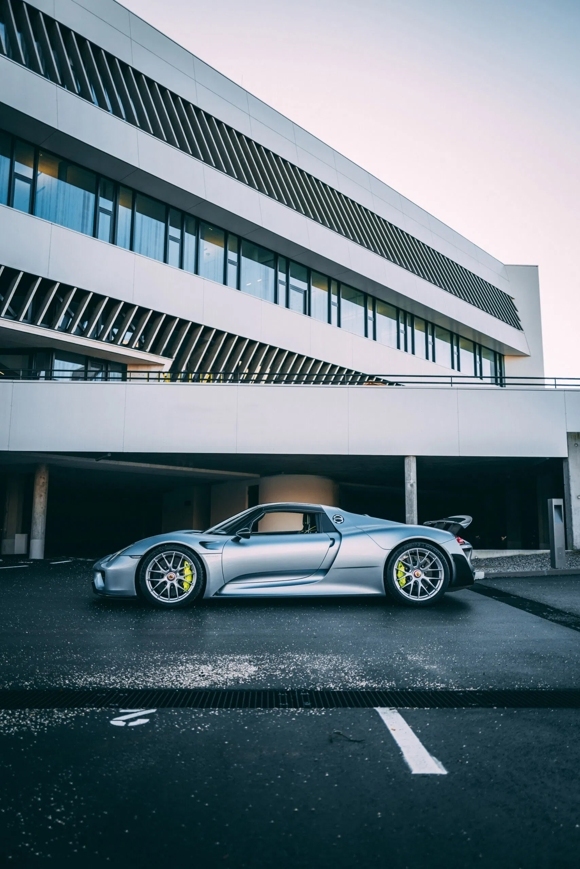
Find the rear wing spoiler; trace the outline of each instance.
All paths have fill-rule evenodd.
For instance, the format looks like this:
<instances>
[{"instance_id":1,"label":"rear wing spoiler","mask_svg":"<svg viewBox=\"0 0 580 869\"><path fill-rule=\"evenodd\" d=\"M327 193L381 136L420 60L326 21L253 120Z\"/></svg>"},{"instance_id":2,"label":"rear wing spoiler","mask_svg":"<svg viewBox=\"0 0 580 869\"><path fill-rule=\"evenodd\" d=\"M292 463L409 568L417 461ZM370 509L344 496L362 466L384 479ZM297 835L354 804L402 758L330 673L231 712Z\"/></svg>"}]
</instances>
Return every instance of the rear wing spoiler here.
<instances>
[{"instance_id":1,"label":"rear wing spoiler","mask_svg":"<svg viewBox=\"0 0 580 869\"><path fill-rule=\"evenodd\" d=\"M471 516L465 515L455 515L443 519L427 521L423 523L426 526L432 527L447 531L451 533L455 536L461 536L461 532L468 528L471 524L473 520Z\"/></svg>"}]
</instances>

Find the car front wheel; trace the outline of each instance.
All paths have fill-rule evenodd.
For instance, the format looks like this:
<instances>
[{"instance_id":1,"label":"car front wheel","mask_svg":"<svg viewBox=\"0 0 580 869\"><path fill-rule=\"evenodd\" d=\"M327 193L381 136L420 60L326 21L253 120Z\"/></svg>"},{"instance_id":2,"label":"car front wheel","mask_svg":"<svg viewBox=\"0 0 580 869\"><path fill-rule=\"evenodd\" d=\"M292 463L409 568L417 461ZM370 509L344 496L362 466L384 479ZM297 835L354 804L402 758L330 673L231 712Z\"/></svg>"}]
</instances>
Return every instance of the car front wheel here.
<instances>
[{"instance_id":1,"label":"car front wheel","mask_svg":"<svg viewBox=\"0 0 580 869\"><path fill-rule=\"evenodd\" d=\"M143 596L149 603L162 608L175 608L188 606L194 603L201 595L204 579L204 570L200 559L186 547L170 544L157 547L147 554L141 563L138 573L139 588Z\"/></svg>"},{"instance_id":2,"label":"car front wheel","mask_svg":"<svg viewBox=\"0 0 580 869\"><path fill-rule=\"evenodd\" d=\"M385 591L393 600L404 605L424 607L435 604L443 597L450 581L450 569L447 560L435 546L426 542L417 541L412 543L403 544L395 549L388 559L385 571Z\"/></svg>"}]
</instances>

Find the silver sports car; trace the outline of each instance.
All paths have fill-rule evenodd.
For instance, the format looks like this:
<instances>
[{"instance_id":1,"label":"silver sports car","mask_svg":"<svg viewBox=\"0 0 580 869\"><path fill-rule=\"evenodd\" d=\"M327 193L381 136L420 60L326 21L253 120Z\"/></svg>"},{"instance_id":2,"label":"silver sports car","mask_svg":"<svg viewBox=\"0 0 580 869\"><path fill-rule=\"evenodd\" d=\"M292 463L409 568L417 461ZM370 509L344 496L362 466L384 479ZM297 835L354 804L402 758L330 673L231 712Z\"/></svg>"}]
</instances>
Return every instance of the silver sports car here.
<instances>
[{"instance_id":1,"label":"silver sports car","mask_svg":"<svg viewBox=\"0 0 580 869\"><path fill-rule=\"evenodd\" d=\"M168 608L184 607L204 598L226 597L352 595L386 595L400 603L412 606L427 606L436 603L445 593L472 585L474 578L470 563L456 537L450 532L433 527L413 526L351 513L335 507L298 503L271 503L249 509L205 531L178 531L144 539L119 552L101 559L94 565L93 586L95 593L111 597L141 597L153 605Z\"/></svg>"}]
</instances>

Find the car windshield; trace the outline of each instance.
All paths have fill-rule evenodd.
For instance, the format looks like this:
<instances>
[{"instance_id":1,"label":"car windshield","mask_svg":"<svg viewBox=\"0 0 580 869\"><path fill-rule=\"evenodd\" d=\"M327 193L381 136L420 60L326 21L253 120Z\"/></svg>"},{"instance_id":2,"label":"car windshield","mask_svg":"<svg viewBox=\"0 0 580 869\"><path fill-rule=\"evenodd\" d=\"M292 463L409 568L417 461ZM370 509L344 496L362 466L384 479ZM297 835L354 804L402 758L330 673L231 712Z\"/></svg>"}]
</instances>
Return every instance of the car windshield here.
<instances>
[{"instance_id":1,"label":"car windshield","mask_svg":"<svg viewBox=\"0 0 580 869\"><path fill-rule=\"evenodd\" d=\"M233 535L245 528L253 534L282 533L316 533L318 526L315 512L305 512L299 509L286 508L272 509L266 509L258 507L243 512L209 529L206 533L225 535Z\"/></svg>"},{"instance_id":2,"label":"car windshield","mask_svg":"<svg viewBox=\"0 0 580 869\"><path fill-rule=\"evenodd\" d=\"M214 534L233 535L239 530L250 525L252 521L257 515L261 515L263 511L252 508L236 515L208 529L205 533Z\"/></svg>"}]
</instances>

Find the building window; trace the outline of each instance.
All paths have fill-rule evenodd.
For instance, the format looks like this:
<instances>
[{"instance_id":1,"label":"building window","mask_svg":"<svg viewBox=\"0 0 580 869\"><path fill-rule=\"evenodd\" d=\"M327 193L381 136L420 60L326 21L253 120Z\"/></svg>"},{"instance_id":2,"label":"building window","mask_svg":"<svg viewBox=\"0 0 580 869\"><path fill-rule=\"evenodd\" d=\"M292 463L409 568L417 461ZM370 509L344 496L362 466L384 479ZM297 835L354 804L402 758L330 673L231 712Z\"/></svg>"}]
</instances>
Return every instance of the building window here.
<instances>
[{"instance_id":1,"label":"building window","mask_svg":"<svg viewBox=\"0 0 580 869\"><path fill-rule=\"evenodd\" d=\"M397 348L398 320L398 314L397 309L393 306L380 300L375 300L376 312L375 324L376 332L376 340L380 343L393 348Z\"/></svg>"},{"instance_id":2,"label":"building window","mask_svg":"<svg viewBox=\"0 0 580 869\"><path fill-rule=\"evenodd\" d=\"M340 298L339 287L337 281L332 280L331 283L330 310L330 323L335 326L338 326L340 322Z\"/></svg>"},{"instance_id":3,"label":"building window","mask_svg":"<svg viewBox=\"0 0 580 869\"><path fill-rule=\"evenodd\" d=\"M199 244L199 274L203 277L220 283L224 283L224 252L225 236L224 231L205 223L200 223Z\"/></svg>"},{"instance_id":4,"label":"building window","mask_svg":"<svg viewBox=\"0 0 580 869\"><path fill-rule=\"evenodd\" d=\"M366 295L366 311L367 315L366 320L366 336L372 340L375 340L375 301L373 297Z\"/></svg>"},{"instance_id":5,"label":"building window","mask_svg":"<svg viewBox=\"0 0 580 869\"><path fill-rule=\"evenodd\" d=\"M0 131L0 204L4 205L8 205L8 197L11 159L11 149L12 145L11 138L7 133Z\"/></svg>"},{"instance_id":6,"label":"building window","mask_svg":"<svg viewBox=\"0 0 580 869\"><path fill-rule=\"evenodd\" d=\"M226 277L226 284L234 289L238 287L239 246L239 241L237 236L230 233L228 235L227 254Z\"/></svg>"},{"instance_id":7,"label":"building window","mask_svg":"<svg viewBox=\"0 0 580 869\"><path fill-rule=\"evenodd\" d=\"M275 255L266 249L243 239L242 246L241 273L240 287L242 291L267 301L274 302L275 298L275 280L276 268Z\"/></svg>"},{"instance_id":8,"label":"building window","mask_svg":"<svg viewBox=\"0 0 580 869\"><path fill-rule=\"evenodd\" d=\"M197 223L195 218L190 215L185 215L184 224L183 266L183 269L192 273L196 273L197 232Z\"/></svg>"},{"instance_id":9,"label":"building window","mask_svg":"<svg viewBox=\"0 0 580 869\"><path fill-rule=\"evenodd\" d=\"M85 380L85 357L77 354L63 352L58 350L54 355L52 370L54 379L75 380Z\"/></svg>"},{"instance_id":10,"label":"building window","mask_svg":"<svg viewBox=\"0 0 580 869\"><path fill-rule=\"evenodd\" d=\"M96 184L96 174L40 150L38 158L38 163L34 212L37 216L87 235L93 235L94 227Z\"/></svg>"},{"instance_id":11,"label":"building window","mask_svg":"<svg viewBox=\"0 0 580 869\"><path fill-rule=\"evenodd\" d=\"M131 229L133 202L133 191L121 185L119 189L117 211L116 236L116 242L118 246L127 249L131 249Z\"/></svg>"},{"instance_id":12,"label":"building window","mask_svg":"<svg viewBox=\"0 0 580 869\"><path fill-rule=\"evenodd\" d=\"M365 294L362 292L347 286L341 284L341 308L340 327L354 334L364 336L365 332Z\"/></svg>"},{"instance_id":13,"label":"building window","mask_svg":"<svg viewBox=\"0 0 580 869\"><path fill-rule=\"evenodd\" d=\"M138 193L135 198L134 237L133 250L138 253L160 261L164 261L165 223L166 219L166 208L163 204L142 194Z\"/></svg>"},{"instance_id":14,"label":"building window","mask_svg":"<svg viewBox=\"0 0 580 869\"><path fill-rule=\"evenodd\" d=\"M472 341L464 338L459 338L459 369L461 374L473 376L475 373L475 362L474 345Z\"/></svg>"},{"instance_id":15,"label":"building window","mask_svg":"<svg viewBox=\"0 0 580 869\"><path fill-rule=\"evenodd\" d=\"M97 212L97 236L100 240L111 243L113 242L114 234L114 211L115 185L107 179L101 178L99 185L99 192Z\"/></svg>"},{"instance_id":16,"label":"building window","mask_svg":"<svg viewBox=\"0 0 580 869\"><path fill-rule=\"evenodd\" d=\"M16 209L30 214L32 200L33 171L34 165L34 148L26 143L16 140L14 148L14 162L13 175L12 206Z\"/></svg>"},{"instance_id":17,"label":"building window","mask_svg":"<svg viewBox=\"0 0 580 869\"><path fill-rule=\"evenodd\" d=\"M425 320L416 316L413 318L414 334L414 354L423 359L427 359L427 326Z\"/></svg>"},{"instance_id":18,"label":"building window","mask_svg":"<svg viewBox=\"0 0 580 869\"><path fill-rule=\"evenodd\" d=\"M168 218L167 263L178 268L181 266L181 252L182 230L182 213L176 209L170 208Z\"/></svg>"},{"instance_id":19,"label":"building window","mask_svg":"<svg viewBox=\"0 0 580 869\"><path fill-rule=\"evenodd\" d=\"M480 349L480 376L483 378L492 382L497 378L496 361L496 354L491 350L482 346Z\"/></svg>"},{"instance_id":20,"label":"building window","mask_svg":"<svg viewBox=\"0 0 580 869\"><path fill-rule=\"evenodd\" d=\"M308 314L308 272L307 268L294 262L290 262L289 277L289 294L288 307L292 310L304 314Z\"/></svg>"},{"instance_id":21,"label":"building window","mask_svg":"<svg viewBox=\"0 0 580 869\"><path fill-rule=\"evenodd\" d=\"M311 272L311 279L310 300L311 310L310 312L312 317L327 323L329 319L329 282L328 278L316 272Z\"/></svg>"},{"instance_id":22,"label":"building window","mask_svg":"<svg viewBox=\"0 0 580 869\"><path fill-rule=\"evenodd\" d=\"M288 263L285 257L278 256L278 265L277 294L277 298L276 300L279 305L286 307L287 303L287 279Z\"/></svg>"}]
</instances>

